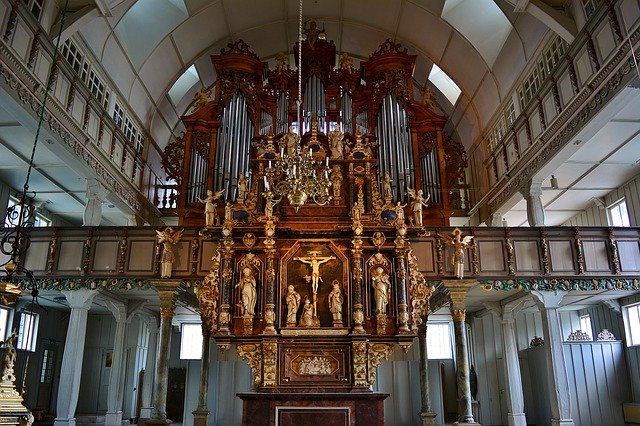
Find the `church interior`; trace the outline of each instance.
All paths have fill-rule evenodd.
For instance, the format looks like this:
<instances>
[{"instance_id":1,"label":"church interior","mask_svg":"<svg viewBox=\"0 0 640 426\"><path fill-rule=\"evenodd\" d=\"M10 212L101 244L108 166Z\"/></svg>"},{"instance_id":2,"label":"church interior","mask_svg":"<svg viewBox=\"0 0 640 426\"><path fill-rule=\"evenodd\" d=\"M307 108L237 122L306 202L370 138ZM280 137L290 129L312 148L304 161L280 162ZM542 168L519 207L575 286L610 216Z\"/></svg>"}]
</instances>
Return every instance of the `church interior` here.
<instances>
[{"instance_id":1,"label":"church interior","mask_svg":"<svg viewBox=\"0 0 640 426\"><path fill-rule=\"evenodd\" d=\"M597 426L640 423L640 0L0 0L0 204L5 212L0 249L0 335L1 342L0 424L67 426L101 424L432 426L453 424Z\"/></svg>"}]
</instances>

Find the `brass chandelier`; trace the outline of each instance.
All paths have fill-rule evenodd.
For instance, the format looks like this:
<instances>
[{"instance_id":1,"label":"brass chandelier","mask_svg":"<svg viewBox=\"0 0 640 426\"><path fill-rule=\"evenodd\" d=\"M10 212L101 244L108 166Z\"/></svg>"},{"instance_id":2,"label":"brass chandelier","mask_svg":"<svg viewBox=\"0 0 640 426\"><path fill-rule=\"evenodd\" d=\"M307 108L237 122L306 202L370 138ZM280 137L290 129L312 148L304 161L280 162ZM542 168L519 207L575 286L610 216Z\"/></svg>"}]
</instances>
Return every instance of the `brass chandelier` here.
<instances>
[{"instance_id":1,"label":"brass chandelier","mask_svg":"<svg viewBox=\"0 0 640 426\"><path fill-rule=\"evenodd\" d=\"M271 204L276 204L286 197L290 205L294 207L296 211L310 199L317 205L326 205L332 198L328 192L332 185L329 176L328 156L325 160L324 167L321 161L313 160L312 150L300 149L300 139L297 134L296 148L293 154L285 154L282 148L280 155L275 161L275 165L270 161L265 173L265 191L263 195ZM270 181L276 183L271 186Z\"/></svg>"},{"instance_id":2,"label":"brass chandelier","mask_svg":"<svg viewBox=\"0 0 640 426\"><path fill-rule=\"evenodd\" d=\"M266 170L264 180L265 191L263 195L271 205L277 204L286 196L289 203L296 211L310 199L317 205L324 205L332 200L329 191L332 185L329 176L329 160L326 156L324 163L313 159L313 153L311 149L301 149L302 122L301 117L302 71L302 47L303 37L302 28L303 24L302 5L302 0L299 1L299 9L298 70L298 84L297 115L298 126L295 138L295 148L292 153L281 148L279 157L275 158L275 168L271 160Z\"/></svg>"}]
</instances>

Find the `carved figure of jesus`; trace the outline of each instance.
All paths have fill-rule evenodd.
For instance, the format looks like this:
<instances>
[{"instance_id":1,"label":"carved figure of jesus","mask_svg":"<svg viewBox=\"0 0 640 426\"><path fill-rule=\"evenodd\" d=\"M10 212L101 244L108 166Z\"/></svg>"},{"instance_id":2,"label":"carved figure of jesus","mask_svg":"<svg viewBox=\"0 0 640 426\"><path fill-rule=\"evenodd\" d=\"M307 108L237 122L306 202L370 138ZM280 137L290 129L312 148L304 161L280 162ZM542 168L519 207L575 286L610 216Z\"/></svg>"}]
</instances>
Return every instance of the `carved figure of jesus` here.
<instances>
[{"instance_id":1,"label":"carved figure of jesus","mask_svg":"<svg viewBox=\"0 0 640 426\"><path fill-rule=\"evenodd\" d=\"M309 256L303 257L294 257L294 259L303 263L311 265L312 271L311 278L313 293L316 296L318 288L318 283L323 281L320 275L320 265L332 260L336 259L335 256L316 256L320 253L317 251L308 251Z\"/></svg>"}]
</instances>

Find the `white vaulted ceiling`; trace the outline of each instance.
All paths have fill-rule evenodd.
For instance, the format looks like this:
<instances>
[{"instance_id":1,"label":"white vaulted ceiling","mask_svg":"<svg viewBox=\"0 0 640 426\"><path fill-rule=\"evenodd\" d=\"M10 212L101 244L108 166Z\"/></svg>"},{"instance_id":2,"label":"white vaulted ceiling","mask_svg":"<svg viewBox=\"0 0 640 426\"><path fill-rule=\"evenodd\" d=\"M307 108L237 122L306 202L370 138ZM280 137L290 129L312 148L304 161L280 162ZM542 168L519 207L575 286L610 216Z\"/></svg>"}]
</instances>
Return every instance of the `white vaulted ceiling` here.
<instances>
[{"instance_id":1,"label":"white vaulted ceiling","mask_svg":"<svg viewBox=\"0 0 640 426\"><path fill-rule=\"evenodd\" d=\"M78 26L79 33L113 80L125 101L131 105L160 147L164 147L179 123L179 117L187 112L193 94L202 87L211 85L215 79L210 57L230 42L242 39L264 60L273 62L277 52L290 52L298 36L298 0L139 0L135 1L101 0L95 4L104 12ZM368 58L387 37L400 42L418 57L414 78L419 85L425 84L435 62L462 91L462 96L454 105L440 92L438 99L444 113L451 117L448 129L457 132L465 147L471 146L506 95L531 54L539 45L548 28L527 13L513 13L513 4L499 0L304 0L303 5L304 20L313 19L326 30L327 38L334 41L339 52L349 52L357 61ZM71 0L77 10L88 1ZM173 88L177 81L180 91ZM187 79L181 77L188 70Z\"/></svg>"}]
</instances>

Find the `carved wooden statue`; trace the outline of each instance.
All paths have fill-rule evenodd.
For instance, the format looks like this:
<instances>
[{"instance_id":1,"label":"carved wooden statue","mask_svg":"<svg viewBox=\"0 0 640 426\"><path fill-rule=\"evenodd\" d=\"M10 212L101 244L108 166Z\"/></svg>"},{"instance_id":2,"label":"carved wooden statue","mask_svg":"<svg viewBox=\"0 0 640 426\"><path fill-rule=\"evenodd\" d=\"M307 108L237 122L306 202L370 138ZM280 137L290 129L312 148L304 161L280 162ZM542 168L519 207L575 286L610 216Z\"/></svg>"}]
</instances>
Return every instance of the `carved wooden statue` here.
<instances>
[{"instance_id":1,"label":"carved wooden statue","mask_svg":"<svg viewBox=\"0 0 640 426\"><path fill-rule=\"evenodd\" d=\"M174 231L170 226L161 231L156 230L158 242L163 246L161 257L161 278L171 278L172 266L176 259L173 249L173 244L179 242L185 229Z\"/></svg>"},{"instance_id":2,"label":"carved wooden statue","mask_svg":"<svg viewBox=\"0 0 640 426\"><path fill-rule=\"evenodd\" d=\"M197 198L197 200L205 205L205 223L206 227L214 227L216 220L216 210L215 201L219 199L224 192L224 188L223 190L218 191L214 194L212 190L207 190L207 197L203 199Z\"/></svg>"},{"instance_id":3,"label":"carved wooden statue","mask_svg":"<svg viewBox=\"0 0 640 426\"><path fill-rule=\"evenodd\" d=\"M427 202L431 196L429 195L425 198L423 195L423 191L420 189L416 191L408 187L409 196L413 199L411 203L413 214L414 212L414 225L422 227L423 226L422 215L422 208L428 206Z\"/></svg>"},{"instance_id":4,"label":"carved wooden statue","mask_svg":"<svg viewBox=\"0 0 640 426\"><path fill-rule=\"evenodd\" d=\"M453 247L453 251L451 261L453 268L454 276L461 279L463 278L464 274L465 250L471 243L473 236L466 236L462 237L462 232L459 228L455 228L452 233L453 237L446 235L441 235L445 242Z\"/></svg>"},{"instance_id":5,"label":"carved wooden statue","mask_svg":"<svg viewBox=\"0 0 640 426\"><path fill-rule=\"evenodd\" d=\"M328 300L329 308L332 314L333 318L333 322L334 326L342 324L342 308L344 300L340 287L340 283L335 279L332 283L333 288L329 295Z\"/></svg>"},{"instance_id":6,"label":"carved wooden statue","mask_svg":"<svg viewBox=\"0 0 640 426\"><path fill-rule=\"evenodd\" d=\"M300 305L301 297L299 293L295 289L293 285L289 285L286 297L287 313L287 326L295 326L296 322L296 315Z\"/></svg>"},{"instance_id":7,"label":"carved wooden statue","mask_svg":"<svg viewBox=\"0 0 640 426\"><path fill-rule=\"evenodd\" d=\"M304 303L303 312L299 325L302 327L312 327L313 325L314 310L310 300L307 296Z\"/></svg>"},{"instance_id":8,"label":"carved wooden statue","mask_svg":"<svg viewBox=\"0 0 640 426\"><path fill-rule=\"evenodd\" d=\"M251 316L255 315L255 307L257 299L256 281L253 270L246 266L242 271L242 275L240 281L235 285L241 289L241 308L243 316Z\"/></svg>"},{"instance_id":9,"label":"carved wooden statue","mask_svg":"<svg viewBox=\"0 0 640 426\"><path fill-rule=\"evenodd\" d=\"M389 276L382 267L378 267L373 270L372 279L372 286L374 290L374 295L376 307L376 314L386 314L387 307L390 297L390 280Z\"/></svg>"}]
</instances>

